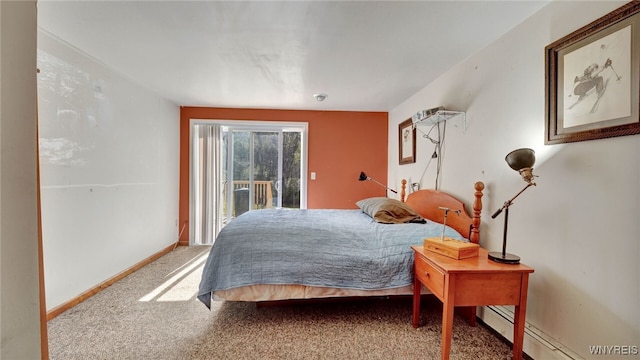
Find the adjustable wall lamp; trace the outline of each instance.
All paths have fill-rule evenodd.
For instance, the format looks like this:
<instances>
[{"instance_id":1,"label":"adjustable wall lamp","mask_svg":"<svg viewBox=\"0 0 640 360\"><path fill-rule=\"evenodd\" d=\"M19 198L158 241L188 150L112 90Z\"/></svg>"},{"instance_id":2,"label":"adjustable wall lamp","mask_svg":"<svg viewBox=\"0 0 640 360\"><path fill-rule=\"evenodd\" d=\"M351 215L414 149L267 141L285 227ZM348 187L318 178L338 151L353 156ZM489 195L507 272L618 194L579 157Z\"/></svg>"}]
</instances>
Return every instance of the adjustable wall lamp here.
<instances>
[{"instance_id":1,"label":"adjustable wall lamp","mask_svg":"<svg viewBox=\"0 0 640 360\"><path fill-rule=\"evenodd\" d=\"M387 186L368 176L367 176L365 172L361 172L358 180L361 181L363 181L370 180L379 185L390 191L397 194L397 191L393 189L392 189Z\"/></svg>"}]
</instances>

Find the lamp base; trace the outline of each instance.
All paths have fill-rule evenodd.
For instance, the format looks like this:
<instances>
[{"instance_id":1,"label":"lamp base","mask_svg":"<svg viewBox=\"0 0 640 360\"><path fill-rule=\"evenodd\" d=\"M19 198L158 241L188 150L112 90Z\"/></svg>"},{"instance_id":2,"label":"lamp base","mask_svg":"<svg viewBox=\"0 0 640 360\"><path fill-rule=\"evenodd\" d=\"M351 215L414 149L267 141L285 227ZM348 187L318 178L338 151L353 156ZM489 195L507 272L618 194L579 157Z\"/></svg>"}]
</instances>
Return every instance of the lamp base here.
<instances>
[{"instance_id":1,"label":"lamp base","mask_svg":"<svg viewBox=\"0 0 640 360\"><path fill-rule=\"evenodd\" d=\"M501 263L510 264L519 264L520 262L520 258L519 256L507 253L503 254L502 252L489 252L488 257L490 260Z\"/></svg>"}]
</instances>

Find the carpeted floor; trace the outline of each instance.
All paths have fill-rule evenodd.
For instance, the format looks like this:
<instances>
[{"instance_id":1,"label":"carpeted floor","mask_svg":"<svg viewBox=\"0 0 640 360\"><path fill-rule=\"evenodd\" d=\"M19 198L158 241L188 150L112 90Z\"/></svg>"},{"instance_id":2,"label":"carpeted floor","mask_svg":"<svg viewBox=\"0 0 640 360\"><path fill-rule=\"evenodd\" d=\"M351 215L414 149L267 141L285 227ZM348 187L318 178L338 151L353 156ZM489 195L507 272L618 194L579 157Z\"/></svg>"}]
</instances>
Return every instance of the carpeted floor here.
<instances>
[{"instance_id":1,"label":"carpeted floor","mask_svg":"<svg viewBox=\"0 0 640 360\"><path fill-rule=\"evenodd\" d=\"M211 312L195 298L200 275L209 247L178 247L177 249L57 317L48 323L50 359L54 360L81 359L326 359L440 359L441 323L441 304L434 298L426 298L422 307L421 327L415 330L411 325L411 298L371 299L359 301L294 304L258 308L254 303L214 302ZM471 327L461 318L455 317L451 359L481 359L494 360L511 358L511 348L482 325Z\"/></svg>"}]
</instances>

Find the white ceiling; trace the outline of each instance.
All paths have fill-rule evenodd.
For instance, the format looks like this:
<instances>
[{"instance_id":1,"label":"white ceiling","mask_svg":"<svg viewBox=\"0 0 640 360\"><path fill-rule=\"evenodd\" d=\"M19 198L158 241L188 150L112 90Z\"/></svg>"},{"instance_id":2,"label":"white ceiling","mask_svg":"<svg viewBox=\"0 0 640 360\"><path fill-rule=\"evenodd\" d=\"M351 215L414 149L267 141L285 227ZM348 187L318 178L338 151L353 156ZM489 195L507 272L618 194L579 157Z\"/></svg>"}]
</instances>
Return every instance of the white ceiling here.
<instances>
[{"instance_id":1,"label":"white ceiling","mask_svg":"<svg viewBox=\"0 0 640 360\"><path fill-rule=\"evenodd\" d=\"M389 111L424 87L444 72L498 38L547 4L549 0L525 1L66 1L39 0L38 5L38 26L79 49L130 79L181 105L223 107L375 111ZM326 93L329 97L321 103L314 100L313 93Z\"/></svg>"}]
</instances>

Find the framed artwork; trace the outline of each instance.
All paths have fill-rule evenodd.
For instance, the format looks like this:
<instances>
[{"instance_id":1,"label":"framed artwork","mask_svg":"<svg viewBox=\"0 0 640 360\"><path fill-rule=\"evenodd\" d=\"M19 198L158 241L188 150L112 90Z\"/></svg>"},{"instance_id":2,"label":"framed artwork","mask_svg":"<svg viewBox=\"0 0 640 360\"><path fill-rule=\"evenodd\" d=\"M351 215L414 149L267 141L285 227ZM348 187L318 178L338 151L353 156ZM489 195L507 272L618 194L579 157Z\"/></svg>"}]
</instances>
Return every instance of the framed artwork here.
<instances>
[{"instance_id":1,"label":"framed artwork","mask_svg":"<svg viewBox=\"0 0 640 360\"><path fill-rule=\"evenodd\" d=\"M634 1L623 6L595 21L547 46L545 50L546 82L546 113L545 144L556 144L635 134L640 133L639 105L640 101L640 2Z\"/></svg>"},{"instance_id":2,"label":"framed artwork","mask_svg":"<svg viewBox=\"0 0 640 360\"><path fill-rule=\"evenodd\" d=\"M416 131L413 125L412 119L410 118L399 124L399 164L404 164L415 163L416 155Z\"/></svg>"}]
</instances>

